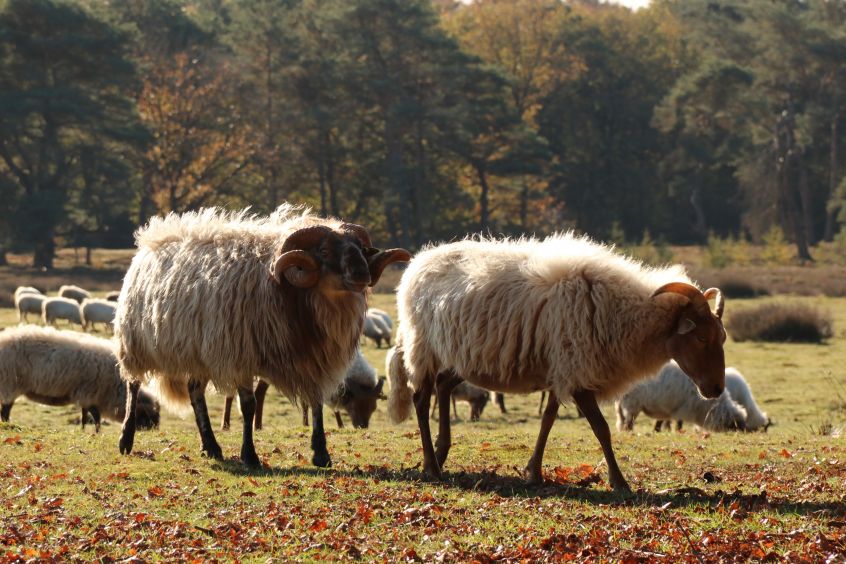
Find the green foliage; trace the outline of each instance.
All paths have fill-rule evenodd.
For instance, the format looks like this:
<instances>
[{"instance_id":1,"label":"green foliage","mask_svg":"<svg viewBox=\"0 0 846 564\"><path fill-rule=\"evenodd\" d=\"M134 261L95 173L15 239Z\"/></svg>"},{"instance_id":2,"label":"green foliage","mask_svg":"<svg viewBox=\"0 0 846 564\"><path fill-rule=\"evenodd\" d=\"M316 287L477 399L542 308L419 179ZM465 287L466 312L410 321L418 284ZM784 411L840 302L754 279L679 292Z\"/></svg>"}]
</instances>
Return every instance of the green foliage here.
<instances>
[{"instance_id":1,"label":"green foliage","mask_svg":"<svg viewBox=\"0 0 846 564\"><path fill-rule=\"evenodd\" d=\"M712 232L708 234L706 251L705 249L706 264L711 267L716 268L724 268L733 262L733 257L730 249L731 245L728 240L724 240Z\"/></svg>"},{"instance_id":2,"label":"green foliage","mask_svg":"<svg viewBox=\"0 0 846 564\"><path fill-rule=\"evenodd\" d=\"M649 230L644 230L642 238L639 244L628 247L628 251L631 255L648 264L655 266L667 264L673 260L673 254L669 247L664 240L660 239L654 242Z\"/></svg>"},{"instance_id":3,"label":"green foliage","mask_svg":"<svg viewBox=\"0 0 846 564\"><path fill-rule=\"evenodd\" d=\"M784 265L792 262L793 257L782 230L778 225L773 225L764 235L762 239L763 247L761 253L761 258L766 264L773 265Z\"/></svg>"}]
</instances>

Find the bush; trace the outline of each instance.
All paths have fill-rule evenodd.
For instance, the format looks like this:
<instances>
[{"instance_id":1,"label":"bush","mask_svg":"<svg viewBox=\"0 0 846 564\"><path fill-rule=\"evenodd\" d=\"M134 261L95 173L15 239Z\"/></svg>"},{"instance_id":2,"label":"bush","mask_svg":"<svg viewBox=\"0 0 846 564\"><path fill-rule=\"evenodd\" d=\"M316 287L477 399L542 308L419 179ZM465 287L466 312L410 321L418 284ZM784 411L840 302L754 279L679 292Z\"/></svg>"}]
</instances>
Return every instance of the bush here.
<instances>
[{"instance_id":1,"label":"bush","mask_svg":"<svg viewBox=\"0 0 846 564\"><path fill-rule=\"evenodd\" d=\"M730 250L731 244L729 240L723 240L712 232L708 235L706 251L705 249L706 264L713 268L723 268L731 264L732 258Z\"/></svg>"},{"instance_id":2,"label":"bush","mask_svg":"<svg viewBox=\"0 0 846 564\"><path fill-rule=\"evenodd\" d=\"M792 263L793 254L785 238L784 233L778 225L773 225L762 238L763 248L761 254L761 258L766 264L773 265L784 265Z\"/></svg>"},{"instance_id":3,"label":"bush","mask_svg":"<svg viewBox=\"0 0 846 564\"><path fill-rule=\"evenodd\" d=\"M673 254L664 240L660 238L656 243L652 238L648 230L645 230L640 244L634 245L628 248L629 254L649 265L657 266L669 263L673 260Z\"/></svg>"},{"instance_id":4,"label":"bush","mask_svg":"<svg viewBox=\"0 0 846 564\"><path fill-rule=\"evenodd\" d=\"M733 314L728 323L727 328L733 339L739 342L745 341L790 342L819 343L833 336L831 316L827 313L802 304L768 304L753 308L745 309Z\"/></svg>"},{"instance_id":5,"label":"bush","mask_svg":"<svg viewBox=\"0 0 846 564\"><path fill-rule=\"evenodd\" d=\"M750 276L735 272L727 272L719 275L716 284L726 298L750 298L766 296L771 293Z\"/></svg>"}]
</instances>

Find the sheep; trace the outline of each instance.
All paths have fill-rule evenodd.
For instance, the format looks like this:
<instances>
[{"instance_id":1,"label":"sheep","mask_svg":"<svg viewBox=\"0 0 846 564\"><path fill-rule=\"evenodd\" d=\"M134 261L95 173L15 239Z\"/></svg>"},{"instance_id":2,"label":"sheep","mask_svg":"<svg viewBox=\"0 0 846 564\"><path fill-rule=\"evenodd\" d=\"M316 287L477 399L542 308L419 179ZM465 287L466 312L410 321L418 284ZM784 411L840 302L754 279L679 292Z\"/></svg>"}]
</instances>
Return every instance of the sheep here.
<instances>
[{"instance_id":1,"label":"sheep","mask_svg":"<svg viewBox=\"0 0 846 564\"><path fill-rule=\"evenodd\" d=\"M103 323L105 329L113 334L113 322L115 317L116 303L101 299L89 299L84 299L80 306L83 330L87 332L90 323L92 330L96 329L95 323Z\"/></svg>"},{"instance_id":2,"label":"sheep","mask_svg":"<svg viewBox=\"0 0 846 564\"><path fill-rule=\"evenodd\" d=\"M699 393L695 385L676 363L670 362L665 365L655 377L638 383L615 402L617 417L617 427L619 431L632 430L635 418L641 411L649 416L660 420L674 419L692 422L707 430L713 431L746 430L747 411L733 400L728 388L716 399L705 399Z\"/></svg>"},{"instance_id":3,"label":"sheep","mask_svg":"<svg viewBox=\"0 0 846 564\"><path fill-rule=\"evenodd\" d=\"M384 340L390 348L391 344L391 330L380 315L368 313L365 317L363 329L363 335L368 338L372 339L376 344L377 348L381 348L382 341Z\"/></svg>"},{"instance_id":4,"label":"sheep","mask_svg":"<svg viewBox=\"0 0 846 564\"><path fill-rule=\"evenodd\" d=\"M17 287L14 293L14 300L16 304L19 297L24 294L28 294L43 295L41 291L33 287L25 286Z\"/></svg>"},{"instance_id":5,"label":"sheep","mask_svg":"<svg viewBox=\"0 0 846 564\"><path fill-rule=\"evenodd\" d=\"M17 310L19 323L24 322L28 322L28 315L32 313L36 314L40 320L42 312L43 304L47 297L41 294L22 293L15 296L15 306Z\"/></svg>"},{"instance_id":6,"label":"sheep","mask_svg":"<svg viewBox=\"0 0 846 564\"><path fill-rule=\"evenodd\" d=\"M470 420L474 422L479 420L482 413L486 405L490 399L491 392L465 382L461 382L452 390L451 397L453 411L457 419L458 415L456 401L464 401L468 403L471 409ZM433 403L431 415L433 418L437 405Z\"/></svg>"},{"instance_id":7,"label":"sheep","mask_svg":"<svg viewBox=\"0 0 846 564\"><path fill-rule=\"evenodd\" d=\"M253 380L258 375L290 397L307 401L314 409L339 386L356 351L366 309L367 288L377 282L387 264L411 259L404 249L380 250L372 247L368 232L361 226L315 216L309 210L284 204L269 217L250 216L246 211L232 213L213 208L155 219L136 233L137 252L124 279L116 313L115 332L122 375L129 385L128 407L119 444L120 453L130 454L135 437L134 400L142 382L155 378L167 401L184 404L190 400L202 440L202 450L210 457L222 460L222 451L211 428L204 393L209 382L227 396L237 391L244 420L240 460L253 467L260 464L253 442L253 419L256 407ZM324 467L331 465L323 428L322 409L316 408L312 435L313 465Z\"/></svg>"},{"instance_id":8,"label":"sheep","mask_svg":"<svg viewBox=\"0 0 846 564\"><path fill-rule=\"evenodd\" d=\"M772 423L767 414L761 411L752 394L749 386L742 374L735 367L727 367L725 373L725 385L733 400L745 409L746 413L745 430L750 431L762 430L766 432ZM657 419L655 426L655 431L660 432L662 424L668 431L670 427L670 420ZM676 419L676 426L677 432L683 428L683 419Z\"/></svg>"},{"instance_id":9,"label":"sheep","mask_svg":"<svg viewBox=\"0 0 846 564\"><path fill-rule=\"evenodd\" d=\"M368 316L374 315L380 317L388 328L388 329L392 331L394 326L393 321L387 312L381 309L370 307L372 308L368 308L367 313Z\"/></svg>"},{"instance_id":10,"label":"sheep","mask_svg":"<svg viewBox=\"0 0 846 564\"><path fill-rule=\"evenodd\" d=\"M99 433L101 416L114 421L123 421L126 404L126 385L121 379L112 342L72 331L61 331L29 325L0 332L0 419L8 423L14 400L22 395L35 402L54 406L75 404L82 409L82 425L83 429L89 414L93 419ZM147 428L159 426L159 405L145 392L139 395L138 408L138 425Z\"/></svg>"},{"instance_id":11,"label":"sheep","mask_svg":"<svg viewBox=\"0 0 846 564\"><path fill-rule=\"evenodd\" d=\"M437 452L432 443L427 411L434 388L443 414L447 414L450 390L463 379L484 388L505 393L551 392L534 452L524 472L532 483L542 482L542 456L560 401L570 396L585 415L603 450L613 488L628 491L629 487L618 466L611 445L609 429L596 401L615 397L634 382L654 373L671 358L678 360L706 397L718 397L723 391L725 331L721 322L724 306L722 295L715 287L703 293L690 283L681 266L651 269L587 238L567 233L540 239L530 238L498 240L480 237L423 249L404 272L397 292L398 308L397 350L392 363L389 415L395 423L406 419L414 405L423 444L423 472L438 480L450 446L449 417L440 417ZM716 313L711 311L707 299L716 297Z\"/></svg>"},{"instance_id":12,"label":"sheep","mask_svg":"<svg viewBox=\"0 0 846 564\"><path fill-rule=\"evenodd\" d=\"M343 429L344 425L339 411L345 410L351 419L354 427L359 428L368 428L370 418L375 410L377 399L387 399L381 392L386 379L382 377L377 377L375 369L366 361L359 351L348 369L342 384L324 403L334 411L338 427ZM268 388L268 383L260 379L255 389L256 401L255 430L261 429L264 398ZM225 401L221 429L225 430L229 429L231 408L234 397L229 395ZM302 404L303 425L308 427L308 404Z\"/></svg>"},{"instance_id":13,"label":"sheep","mask_svg":"<svg viewBox=\"0 0 846 564\"><path fill-rule=\"evenodd\" d=\"M58 296L74 300L81 304L84 299L91 298L91 293L75 285L62 285L59 290Z\"/></svg>"},{"instance_id":14,"label":"sheep","mask_svg":"<svg viewBox=\"0 0 846 564\"><path fill-rule=\"evenodd\" d=\"M105 298L107 301L116 302L118 301L120 295L120 291L111 291L106 294Z\"/></svg>"},{"instance_id":15,"label":"sheep","mask_svg":"<svg viewBox=\"0 0 846 564\"><path fill-rule=\"evenodd\" d=\"M51 297L44 300L42 304L42 320L45 325L55 325L56 320L61 319L67 320L71 324L77 324L82 325L82 319L81 315L80 304L72 299L61 297Z\"/></svg>"}]
</instances>

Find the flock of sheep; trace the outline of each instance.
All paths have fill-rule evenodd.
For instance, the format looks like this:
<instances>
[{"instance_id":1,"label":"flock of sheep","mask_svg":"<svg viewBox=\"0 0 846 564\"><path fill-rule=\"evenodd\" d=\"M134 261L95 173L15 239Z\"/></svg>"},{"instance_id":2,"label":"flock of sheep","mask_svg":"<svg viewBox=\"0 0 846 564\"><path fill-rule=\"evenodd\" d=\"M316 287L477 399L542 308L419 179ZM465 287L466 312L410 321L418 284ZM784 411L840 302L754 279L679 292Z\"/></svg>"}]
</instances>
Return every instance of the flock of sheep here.
<instances>
[{"instance_id":1,"label":"flock of sheep","mask_svg":"<svg viewBox=\"0 0 846 564\"><path fill-rule=\"evenodd\" d=\"M301 405L305 424L311 408L313 465L330 466L321 407L330 405L340 427L344 410L356 427L367 427L385 382L360 354L361 336L390 346L385 367L391 382L387 413L397 423L415 412L423 446L423 472L439 479L450 448L450 399L469 401L472 421L478 419L491 393L549 392L534 452L523 472L531 482L541 482L543 451L561 401L573 400L599 440L614 489L629 489L613 453L609 429L597 402L617 400L618 429L630 429L640 411L663 422L688 421L713 430L765 430L770 421L758 408L742 375L724 365L723 297L718 289L700 291L679 267L649 268L587 238L567 233L544 238L499 239L479 237L425 248L413 258L405 249L375 249L365 228L336 219L321 218L298 206L283 205L267 217L211 209L157 218L136 233L137 250L116 302L93 299L78 288L63 287L58 298L47 298L32 288L19 288L14 298L22 323L28 313L39 313L46 325L63 318L86 327L98 321L114 328L112 340L28 325L0 332L0 400L4 422L19 395L48 404L76 404L99 425L100 415L123 421L119 452L131 453L137 428L158 424L158 403L141 388L153 380L164 404L191 404L205 454L222 459L204 398L208 383L227 396L222 428L228 428L233 397L238 395L243 421L241 460L252 467L260 464L253 442L253 428L261 428L263 399L270 384ZM397 290L398 320L396 327L386 312L367 308L367 294L389 264L410 261ZM437 439L433 445L429 423L432 394L439 414Z\"/></svg>"}]
</instances>

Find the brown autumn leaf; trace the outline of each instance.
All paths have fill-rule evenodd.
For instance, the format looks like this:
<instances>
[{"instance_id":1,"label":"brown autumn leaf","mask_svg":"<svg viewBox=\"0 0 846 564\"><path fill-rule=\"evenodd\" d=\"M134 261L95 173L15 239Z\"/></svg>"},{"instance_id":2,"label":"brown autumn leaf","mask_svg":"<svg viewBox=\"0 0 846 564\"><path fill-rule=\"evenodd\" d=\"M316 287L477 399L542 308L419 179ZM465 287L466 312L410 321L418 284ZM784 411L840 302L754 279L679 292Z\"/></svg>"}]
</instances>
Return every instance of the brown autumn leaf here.
<instances>
[{"instance_id":1,"label":"brown autumn leaf","mask_svg":"<svg viewBox=\"0 0 846 564\"><path fill-rule=\"evenodd\" d=\"M779 455L785 458L792 458L793 456L793 454L789 452L786 448L784 448L780 451Z\"/></svg>"},{"instance_id":2,"label":"brown autumn leaf","mask_svg":"<svg viewBox=\"0 0 846 564\"><path fill-rule=\"evenodd\" d=\"M159 486L155 486L148 488L147 492L150 497L160 497L164 495L164 489Z\"/></svg>"},{"instance_id":3,"label":"brown autumn leaf","mask_svg":"<svg viewBox=\"0 0 846 564\"><path fill-rule=\"evenodd\" d=\"M18 435L15 436L6 438L4 441L4 444L11 445L20 445L22 444L21 439L22 438Z\"/></svg>"}]
</instances>

